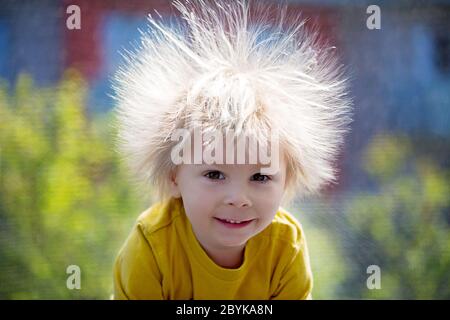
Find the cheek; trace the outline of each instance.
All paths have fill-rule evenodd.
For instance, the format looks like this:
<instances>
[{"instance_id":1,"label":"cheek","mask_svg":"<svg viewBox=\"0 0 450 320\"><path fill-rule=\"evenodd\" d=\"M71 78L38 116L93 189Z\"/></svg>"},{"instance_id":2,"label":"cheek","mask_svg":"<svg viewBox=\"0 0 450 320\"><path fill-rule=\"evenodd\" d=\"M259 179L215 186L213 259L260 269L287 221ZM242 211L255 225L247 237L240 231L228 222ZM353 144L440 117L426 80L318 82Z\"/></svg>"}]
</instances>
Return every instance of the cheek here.
<instances>
[{"instance_id":1,"label":"cheek","mask_svg":"<svg viewBox=\"0 0 450 320\"><path fill-rule=\"evenodd\" d=\"M263 202L267 204L274 203L276 203L280 201L283 195L284 191L284 185L283 181L277 181L272 183L269 185L263 186L259 186L254 190L257 192L253 193L258 197L259 201L259 202Z\"/></svg>"},{"instance_id":2,"label":"cheek","mask_svg":"<svg viewBox=\"0 0 450 320\"><path fill-rule=\"evenodd\" d=\"M267 200L264 202L260 202L257 207L256 209L258 213L259 211L259 216L264 220L272 220L274 217L276 213L279 208L279 203L274 201L267 201Z\"/></svg>"},{"instance_id":3,"label":"cheek","mask_svg":"<svg viewBox=\"0 0 450 320\"><path fill-rule=\"evenodd\" d=\"M207 207L209 203L214 202L214 199L217 198L218 190L217 188L213 188L203 181L199 181L191 180L191 181L181 186L180 187L181 196L188 202L199 205L203 204Z\"/></svg>"},{"instance_id":4,"label":"cheek","mask_svg":"<svg viewBox=\"0 0 450 320\"><path fill-rule=\"evenodd\" d=\"M197 186L191 184L181 191L181 194L186 212L190 219L197 221L202 221L203 218L211 215L214 210L214 206L216 202L214 197L208 189L201 186Z\"/></svg>"},{"instance_id":5,"label":"cheek","mask_svg":"<svg viewBox=\"0 0 450 320\"><path fill-rule=\"evenodd\" d=\"M256 203L256 209L260 214L262 218L272 220L276 213L279 208L283 194L283 188L277 185L267 189L262 192L259 192L257 198L255 199Z\"/></svg>"}]
</instances>

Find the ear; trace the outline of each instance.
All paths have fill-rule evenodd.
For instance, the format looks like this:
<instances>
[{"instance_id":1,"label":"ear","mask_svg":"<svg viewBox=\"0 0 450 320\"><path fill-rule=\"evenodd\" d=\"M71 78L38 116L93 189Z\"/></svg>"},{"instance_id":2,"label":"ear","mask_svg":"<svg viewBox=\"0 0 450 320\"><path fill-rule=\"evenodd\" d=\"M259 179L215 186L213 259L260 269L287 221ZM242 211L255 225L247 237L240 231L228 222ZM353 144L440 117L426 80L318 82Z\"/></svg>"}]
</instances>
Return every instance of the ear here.
<instances>
[{"instance_id":1,"label":"ear","mask_svg":"<svg viewBox=\"0 0 450 320\"><path fill-rule=\"evenodd\" d=\"M181 194L177 179L177 169L175 168L176 169L172 169L169 174L169 181L170 193L172 197L176 198L180 198L181 196Z\"/></svg>"}]
</instances>

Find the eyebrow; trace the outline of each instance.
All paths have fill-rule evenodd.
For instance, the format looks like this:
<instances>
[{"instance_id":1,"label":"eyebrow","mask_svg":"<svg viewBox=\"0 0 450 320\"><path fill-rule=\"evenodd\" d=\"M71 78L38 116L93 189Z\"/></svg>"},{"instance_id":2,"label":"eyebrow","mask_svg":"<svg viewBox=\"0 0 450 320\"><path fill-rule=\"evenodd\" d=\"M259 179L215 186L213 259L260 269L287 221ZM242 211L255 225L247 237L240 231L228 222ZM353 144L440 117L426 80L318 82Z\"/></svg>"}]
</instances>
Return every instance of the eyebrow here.
<instances>
[{"instance_id":1,"label":"eyebrow","mask_svg":"<svg viewBox=\"0 0 450 320\"><path fill-rule=\"evenodd\" d=\"M226 168L220 167L223 166L231 166L229 165L221 164L223 165L217 164L201 164L199 168L199 169L203 171L206 170L214 170L226 172L227 171ZM252 171L260 171L263 166L264 165L258 165L256 164L251 166L258 166L247 170ZM268 176L275 176L279 174L279 172L275 173L277 174L267 175Z\"/></svg>"},{"instance_id":2,"label":"eyebrow","mask_svg":"<svg viewBox=\"0 0 450 320\"><path fill-rule=\"evenodd\" d=\"M250 166L254 166L259 169L264 166L261 164L199 164L200 167L214 167L220 169L226 169L227 167L234 166L232 167L239 166L246 166L246 167Z\"/></svg>"}]
</instances>

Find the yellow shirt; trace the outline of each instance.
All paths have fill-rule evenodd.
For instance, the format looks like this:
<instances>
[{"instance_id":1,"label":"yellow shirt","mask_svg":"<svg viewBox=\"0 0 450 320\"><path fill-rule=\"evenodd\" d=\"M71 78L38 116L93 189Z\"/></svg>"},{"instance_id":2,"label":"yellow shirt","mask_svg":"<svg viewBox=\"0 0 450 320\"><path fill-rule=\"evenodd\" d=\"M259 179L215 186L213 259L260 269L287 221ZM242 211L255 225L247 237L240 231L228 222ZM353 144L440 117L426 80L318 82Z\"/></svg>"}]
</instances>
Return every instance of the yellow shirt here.
<instances>
[{"instance_id":1,"label":"yellow shirt","mask_svg":"<svg viewBox=\"0 0 450 320\"><path fill-rule=\"evenodd\" d=\"M172 199L162 203L157 203L140 215L131 233L117 256L114 267L114 299L210 299L214 300L239 299L306 299L311 297L312 283L312 276L305 237L298 221L282 208L278 210L272 222L268 227L248 241L245 250L243 264L237 269L228 269L217 265L205 252L196 238L183 207L182 200Z\"/></svg>"}]
</instances>

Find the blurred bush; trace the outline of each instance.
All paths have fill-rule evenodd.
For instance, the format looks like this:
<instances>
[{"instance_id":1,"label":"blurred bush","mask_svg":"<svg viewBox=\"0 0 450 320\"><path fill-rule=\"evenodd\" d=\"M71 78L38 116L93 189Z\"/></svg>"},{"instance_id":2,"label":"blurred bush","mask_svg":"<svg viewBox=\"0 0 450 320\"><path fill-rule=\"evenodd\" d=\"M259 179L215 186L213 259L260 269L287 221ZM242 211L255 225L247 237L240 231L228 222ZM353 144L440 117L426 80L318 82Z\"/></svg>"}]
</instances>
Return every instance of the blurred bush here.
<instances>
[{"instance_id":1,"label":"blurred bush","mask_svg":"<svg viewBox=\"0 0 450 320\"><path fill-rule=\"evenodd\" d=\"M323 196L312 201L298 204L304 213L298 218L304 226L309 246L314 279L313 298L321 299L450 299L450 198L450 173L447 168L449 141L436 142L430 137L419 137L382 134L375 137L367 147L360 162L354 165L364 168L371 181L367 189L348 191L339 195ZM367 272L370 265L379 266L381 273L381 289L369 289L366 282L372 274ZM440 150L432 150L435 145Z\"/></svg>"},{"instance_id":2,"label":"blurred bush","mask_svg":"<svg viewBox=\"0 0 450 320\"><path fill-rule=\"evenodd\" d=\"M87 85L77 73L69 70L60 83L53 88L36 88L29 77L21 76L12 91L4 84L0 85L0 299L108 299L112 291L112 264L136 217L146 206L133 192L123 166L113 148L112 114L92 115L86 111L86 93ZM446 164L441 163L434 152L426 152L424 146L433 144L405 137L384 134L377 137L368 146L361 163L372 180L370 189L345 193L339 197L319 198L316 207L298 218L305 227L315 277L314 298L338 299L343 298L399 298L450 299L450 285L450 175ZM66 267L77 264L81 270L81 290L68 290ZM368 290L366 283L368 276L366 268L375 264L381 268L381 289Z\"/></svg>"},{"instance_id":3,"label":"blurred bush","mask_svg":"<svg viewBox=\"0 0 450 320\"><path fill-rule=\"evenodd\" d=\"M107 299L112 291L112 265L114 257L130 229L131 225L142 205L129 187L124 170L113 148L111 118L110 114L95 116L87 114L85 104L86 84L76 72L68 71L61 82L53 88L36 88L29 77L21 76L11 94L4 83L0 89L0 299L81 299ZM70 265L78 265L81 269L81 290L69 290L66 286L66 268Z\"/></svg>"},{"instance_id":4,"label":"blurred bush","mask_svg":"<svg viewBox=\"0 0 450 320\"><path fill-rule=\"evenodd\" d=\"M361 192L354 195L353 199L346 206L345 222L349 236L340 237L346 244L347 257L353 261L353 266L345 285L348 296L355 298L424 299L450 299L450 200L450 175L448 169L442 167L433 154L420 152L419 144L409 137L383 134L376 137L366 150L362 164L373 180L374 186L372 192ZM369 265L378 265L381 270L381 289L368 289L366 285L367 274L366 270Z\"/></svg>"}]
</instances>

